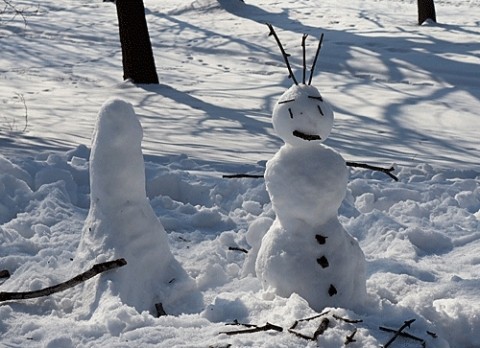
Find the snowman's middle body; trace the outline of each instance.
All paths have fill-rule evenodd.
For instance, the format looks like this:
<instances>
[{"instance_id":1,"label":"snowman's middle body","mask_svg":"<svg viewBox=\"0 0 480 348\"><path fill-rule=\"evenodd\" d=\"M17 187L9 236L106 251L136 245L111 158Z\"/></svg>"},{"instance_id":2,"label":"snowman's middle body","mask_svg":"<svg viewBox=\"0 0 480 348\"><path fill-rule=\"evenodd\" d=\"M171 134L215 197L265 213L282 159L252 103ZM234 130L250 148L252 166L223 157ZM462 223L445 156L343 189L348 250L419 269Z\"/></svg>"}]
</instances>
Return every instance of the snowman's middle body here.
<instances>
[{"instance_id":1,"label":"snowman's middle body","mask_svg":"<svg viewBox=\"0 0 480 348\"><path fill-rule=\"evenodd\" d=\"M313 143L302 146L293 146L287 143L268 161L265 175L266 185L277 218L263 238L256 262L256 274L261 280L264 288L284 297L296 293L305 298L312 308L319 311L326 307L339 306L352 308L361 304L366 297L365 272L365 258L356 240L339 223L337 213L346 192L348 173L345 161L335 150L318 143Z\"/></svg>"}]
</instances>

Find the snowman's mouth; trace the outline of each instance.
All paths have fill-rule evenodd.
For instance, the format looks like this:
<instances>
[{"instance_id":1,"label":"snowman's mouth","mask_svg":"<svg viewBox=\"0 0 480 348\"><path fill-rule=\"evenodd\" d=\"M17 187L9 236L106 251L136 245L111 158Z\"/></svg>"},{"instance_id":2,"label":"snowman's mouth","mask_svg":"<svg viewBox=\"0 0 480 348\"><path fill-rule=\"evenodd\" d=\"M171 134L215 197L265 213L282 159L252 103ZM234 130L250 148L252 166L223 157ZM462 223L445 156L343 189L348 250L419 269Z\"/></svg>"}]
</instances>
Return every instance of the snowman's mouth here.
<instances>
[{"instance_id":1,"label":"snowman's mouth","mask_svg":"<svg viewBox=\"0 0 480 348\"><path fill-rule=\"evenodd\" d=\"M293 135L300 138L304 140L310 141L317 140L322 140L322 139L319 135L315 134L307 134L303 132L296 130L294 132L293 130Z\"/></svg>"}]
</instances>

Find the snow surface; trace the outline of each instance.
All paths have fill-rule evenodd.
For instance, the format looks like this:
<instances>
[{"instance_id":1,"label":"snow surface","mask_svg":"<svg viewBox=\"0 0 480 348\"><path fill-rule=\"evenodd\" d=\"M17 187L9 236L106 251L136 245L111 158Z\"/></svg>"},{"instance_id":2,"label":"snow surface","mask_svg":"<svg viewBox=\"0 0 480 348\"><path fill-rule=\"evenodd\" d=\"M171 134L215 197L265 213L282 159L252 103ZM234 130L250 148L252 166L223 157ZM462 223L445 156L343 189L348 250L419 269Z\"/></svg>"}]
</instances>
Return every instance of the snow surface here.
<instances>
[{"instance_id":1,"label":"snow surface","mask_svg":"<svg viewBox=\"0 0 480 348\"><path fill-rule=\"evenodd\" d=\"M198 313L154 317L119 301L117 296L105 294L93 316L82 316L82 303L88 295L81 286L42 299L3 303L0 307L0 345L8 347L277 347L342 347L346 336L358 329L351 347L378 347L392 336L378 327L399 328L405 320L417 319L407 331L426 340L428 347L479 347L480 337L480 233L480 168L478 160L479 61L479 0L435 0L439 24L416 27L416 2L387 0L261 1L243 3L229 0L144 0L161 86L136 86L122 82L121 53L113 4L91 1L30 1L14 1L26 14L27 24L13 13L0 14L0 103L0 269L8 269L13 275L0 283L0 291L34 290L61 282L79 273L75 259L90 206L90 147L96 116L104 102L114 95L132 102L144 131L145 187L149 203L166 230L171 252L195 283L204 300ZM259 280L251 275L252 265L246 258L259 250L258 239L276 219L263 179L222 179L224 173L264 173L266 161L283 145L270 124L273 105L291 84L276 44L263 23L273 23L292 58L294 71L301 71L300 34L326 35L313 82L331 103L337 119L327 144L350 160L396 166L399 183L372 171L351 170L346 195L339 210L339 222L359 241L367 260L367 290L373 304L366 310L355 312L341 308L329 309L329 328L313 343L283 330L229 336L222 332L243 328L224 325L235 320L263 326L267 321L287 329L297 320L317 314L298 294L284 298L265 293ZM303 323L296 329L312 336L321 318ZM392 346L418 347L420 343L400 337ZM332 314L364 322L353 324L334 318ZM316 42L306 49L314 53ZM436 339L425 331L436 332Z\"/></svg>"}]
</instances>

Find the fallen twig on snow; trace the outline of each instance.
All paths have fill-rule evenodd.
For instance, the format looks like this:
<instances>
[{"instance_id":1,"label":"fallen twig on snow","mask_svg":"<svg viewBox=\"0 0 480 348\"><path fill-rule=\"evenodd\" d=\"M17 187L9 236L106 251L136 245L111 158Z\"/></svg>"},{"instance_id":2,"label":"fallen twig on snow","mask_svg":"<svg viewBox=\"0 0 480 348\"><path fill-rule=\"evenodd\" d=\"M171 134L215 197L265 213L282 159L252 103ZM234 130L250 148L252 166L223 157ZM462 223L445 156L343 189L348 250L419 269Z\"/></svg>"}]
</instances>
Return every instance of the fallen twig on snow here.
<instances>
[{"instance_id":1,"label":"fallen twig on snow","mask_svg":"<svg viewBox=\"0 0 480 348\"><path fill-rule=\"evenodd\" d=\"M164 309L162 303L156 303L155 306L157 317L166 316L167 314Z\"/></svg>"},{"instance_id":2,"label":"fallen twig on snow","mask_svg":"<svg viewBox=\"0 0 480 348\"><path fill-rule=\"evenodd\" d=\"M313 320L321 317L327 315L330 311L326 311L319 314L308 318L296 320L292 326L288 329L288 331L298 337L309 340L316 341L318 337L324 333L326 329L328 329L329 322L330 322L328 318L323 318L314 334L311 336L306 335L294 330L300 322L304 322Z\"/></svg>"},{"instance_id":3,"label":"fallen twig on snow","mask_svg":"<svg viewBox=\"0 0 480 348\"><path fill-rule=\"evenodd\" d=\"M335 319L346 322L347 323L354 324L363 322L363 320L359 319L354 319L344 318L339 316L335 314L332 315Z\"/></svg>"},{"instance_id":4,"label":"fallen twig on snow","mask_svg":"<svg viewBox=\"0 0 480 348\"><path fill-rule=\"evenodd\" d=\"M383 346L383 348L387 348L394 342L397 337L401 335L403 330L408 327L409 329L410 325L417 319L412 319L404 322L404 323L398 330L394 330L394 334L390 340Z\"/></svg>"},{"instance_id":5,"label":"fallen twig on snow","mask_svg":"<svg viewBox=\"0 0 480 348\"><path fill-rule=\"evenodd\" d=\"M423 346L426 344L424 339L421 338L411 334L407 332L401 332L400 331L399 336L407 338L420 342L422 345ZM380 326L382 327L379 327L380 330L385 332L396 333L397 331L398 330Z\"/></svg>"},{"instance_id":6,"label":"fallen twig on snow","mask_svg":"<svg viewBox=\"0 0 480 348\"><path fill-rule=\"evenodd\" d=\"M262 178L265 176L262 174L258 175L252 174L226 174L221 176L223 177L221 178Z\"/></svg>"},{"instance_id":7,"label":"fallen twig on snow","mask_svg":"<svg viewBox=\"0 0 480 348\"><path fill-rule=\"evenodd\" d=\"M22 292L0 292L0 302L14 300L20 300L36 298L50 295L54 293L60 292L77 285L101 273L120 267L125 266L127 263L125 259L121 258L116 260L102 263L94 265L91 269L81 274L80 274L69 280L60 284L34 291Z\"/></svg>"},{"instance_id":8,"label":"fallen twig on snow","mask_svg":"<svg viewBox=\"0 0 480 348\"><path fill-rule=\"evenodd\" d=\"M347 335L344 343L346 345L348 345L349 343L353 343L357 341L354 338L355 334L356 336L357 330L358 329L354 329L354 330L351 334Z\"/></svg>"},{"instance_id":9,"label":"fallen twig on snow","mask_svg":"<svg viewBox=\"0 0 480 348\"><path fill-rule=\"evenodd\" d=\"M243 324L237 323L233 325L242 325L250 328L247 329L223 332L220 333L231 335L250 333L253 333L265 331L272 330L279 332L283 332L283 328L281 327L267 322L266 324L262 326L258 326L249 324Z\"/></svg>"}]
</instances>

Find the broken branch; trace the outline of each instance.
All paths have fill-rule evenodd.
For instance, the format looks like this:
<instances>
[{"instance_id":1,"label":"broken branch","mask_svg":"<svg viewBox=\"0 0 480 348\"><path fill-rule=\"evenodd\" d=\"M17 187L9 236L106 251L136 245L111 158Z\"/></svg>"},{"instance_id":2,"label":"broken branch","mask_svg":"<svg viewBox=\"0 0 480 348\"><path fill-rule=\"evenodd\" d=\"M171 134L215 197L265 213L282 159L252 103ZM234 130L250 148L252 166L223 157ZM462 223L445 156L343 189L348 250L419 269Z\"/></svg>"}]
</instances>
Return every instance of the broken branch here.
<instances>
[{"instance_id":1,"label":"broken branch","mask_svg":"<svg viewBox=\"0 0 480 348\"><path fill-rule=\"evenodd\" d=\"M63 283L35 291L21 292L0 292L0 302L14 300L20 300L36 298L50 295L54 293L60 292L77 285L101 273L120 267L125 266L127 263L125 259L121 258L116 260L102 263L94 265L91 269Z\"/></svg>"},{"instance_id":2,"label":"broken branch","mask_svg":"<svg viewBox=\"0 0 480 348\"><path fill-rule=\"evenodd\" d=\"M411 325L416 319L412 319L404 322L404 323L399 329L395 331L393 336L392 337L383 347L384 348L388 348L395 340L398 336L400 336L403 330Z\"/></svg>"},{"instance_id":3,"label":"broken branch","mask_svg":"<svg viewBox=\"0 0 480 348\"><path fill-rule=\"evenodd\" d=\"M424 340L419 337L413 335L407 332L400 332L399 335L400 336L407 338L409 338L413 340L418 341L423 343L426 340ZM380 326L382 327L379 327L380 330L385 332L396 333L397 331L398 330Z\"/></svg>"},{"instance_id":4,"label":"broken branch","mask_svg":"<svg viewBox=\"0 0 480 348\"><path fill-rule=\"evenodd\" d=\"M350 343L353 343L357 341L354 338L355 334L356 336L357 330L356 328L352 333L346 336L346 340L345 340L344 344L347 345Z\"/></svg>"},{"instance_id":5,"label":"broken branch","mask_svg":"<svg viewBox=\"0 0 480 348\"><path fill-rule=\"evenodd\" d=\"M166 316L167 314L164 309L162 303L156 303L155 306L157 317L157 318L162 316Z\"/></svg>"},{"instance_id":6,"label":"broken branch","mask_svg":"<svg viewBox=\"0 0 480 348\"><path fill-rule=\"evenodd\" d=\"M264 177L263 174L259 175L251 174L226 174L221 176L223 177L221 178L262 178Z\"/></svg>"},{"instance_id":7,"label":"broken branch","mask_svg":"<svg viewBox=\"0 0 480 348\"><path fill-rule=\"evenodd\" d=\"M221 333L229 335L243 334L246 333L253 333L271 330L279 332L283 332L283 328L281 327L267 322L264 326L260 326L252 325L252 327L244 330L229 331L225 332L221 332ZM241 325L245 325L243 324L238 324Z\"/></svg>"}]
</instances>

